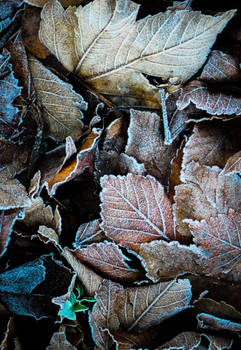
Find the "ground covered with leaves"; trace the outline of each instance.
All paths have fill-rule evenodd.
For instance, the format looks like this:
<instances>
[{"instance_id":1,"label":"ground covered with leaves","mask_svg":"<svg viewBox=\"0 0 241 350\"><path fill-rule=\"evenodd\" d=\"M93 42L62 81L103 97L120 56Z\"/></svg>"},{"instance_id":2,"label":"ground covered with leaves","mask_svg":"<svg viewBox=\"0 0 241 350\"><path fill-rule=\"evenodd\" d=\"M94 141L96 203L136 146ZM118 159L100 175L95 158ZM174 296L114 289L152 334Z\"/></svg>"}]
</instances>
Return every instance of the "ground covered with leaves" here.
<instances>
[{"instance_id":1,"label":"ground covered with leaves","mask_svg":"<svg viewBox=\"0 0 241 350\"><path fill-rule=\"evenodd\" d=\"M241 15L236 3L231 0L222 5L217 1L163 1L99 0L88 1L74 0L0 0L0 350L63 350L194 349L205 350L240 349L241 315L241 93Z\"/></svg>"}]
</instances>

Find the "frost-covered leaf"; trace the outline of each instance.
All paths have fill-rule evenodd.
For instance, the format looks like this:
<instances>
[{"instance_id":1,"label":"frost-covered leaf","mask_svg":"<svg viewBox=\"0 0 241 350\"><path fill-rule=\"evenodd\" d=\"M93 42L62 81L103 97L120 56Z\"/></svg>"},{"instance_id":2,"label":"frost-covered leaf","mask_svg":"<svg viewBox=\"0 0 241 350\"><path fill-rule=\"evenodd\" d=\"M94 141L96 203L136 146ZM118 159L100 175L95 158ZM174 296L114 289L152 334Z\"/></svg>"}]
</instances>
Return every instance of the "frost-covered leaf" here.
<instances>
[{"instance_id":1,"label":"frost-covered leaf","mask_svg":"<svg viewBox=\"0 0 241 350\"><path fill-rule=\"evenodd\" d=\"M212 299L204 297L204 298L200 297L198 300L194 301L193 306L194 304L195 310L199 313L211 314L211 315L224 319L228 319L232 320L241 321L241 312L231 305L227 304L227 303L222 301L218 302Z\"/></svg>"},{"instance_id":2,"label":"frost-covered leaf","mask_svg":"<svg viewBox=\"0 0 241 350\"><path fill-rule=\"evenodd\" d=\"M126 146L125 153L130 156L136 158L139 163L143 163L148 173L160 179L162 184L168 184L168 178L170 174L170 163L175 155L176 149L176 143L170 146L164 145L161 117L155 113L137 111L132 109L130 112L130 124L128 130L128 141Z\"/></svg>"},{"instance_id":3,"label":"frost-covered leaf","mask_svg":"<svg viewBox=\"0 0 241 350\"><path fill-rule=\"evenodd\" d=\"M55 350L59 349L64 350L76 350L77 348L75 347L67 340L65 332L65 327L62 326L59 331L54 333L46 350Z\"/></svg>"},{"instance_id":4,"label":"frost-covered leaf","mask_svg":"<svg viewBox=\"0 0 241 350\"><path fill-rule=\"evenodd\" d=\"M6 251L7 247L10 240L11 232L14 224L17 219L18 219L20 212L15 210L1 210L0 213L0 258Z\"/></svg>"},{"instance_id":5,"label":"frost-covered leaf","mask_svg":"<svg viewBox=\"0 0 241 350\"><path fill-rule=\"evenodd\" d=\"M163 345L155 349L156 350L173 350L191 350L198 349L201 342L201 334L200 334L196 332L184 332L179 334L175 337Z\"/></svg>"},{"instance_id":6,"label":"frost-covered leaf","mask_svg":"<svg viewBox=\"0 0 241 350\"><path fill-rule=\"evenodd\" d=\"M173 278L179 275L186 273L195 273L199 274L201 270L199 263L202 259L202 255L195 245L188 246L182 245L175 241L170 242L160 241L152 241L154 242L145 243L141 244L138 254L141 258L142 263L144 266L148 274L147 275L152 281L156 282L160 280L160 278Z\"/></svg>"},{"instance_id":7,"label":"frost-covered leaf","mask_svg":"<svg viewBox=\"0 0 241 350\"><path fill-rule=\"evenodd\" d=\"M91 269L87 267L78 260L74 254L75 253L67 248L63 248L62 254L64 257L68 262L75 272L77 274L78 278L84 287L86 291L89 296L94 296L95 292L97 291L103 280L103 278L96 273Z\"/></svg>"},{"instance_id":8,"label":"frost-covered leaf","mask_svg":"<svg viewBox=\"0 0 241 350\"><path fill-rule=\"evenodd\" d=\"M202 66L209 51L216 39L217 34L222 31L228 20L234 15L235 11L231 10L216 16L209 16L203 15L199 12L189 11L170 11L147 17L136 22L139 5L131 1L96 0L83 7L79 6L76 10L73 6L65 11L57 1L51 1L46 4L41 14L40 39L67 69L78 74L90 85L103 94L114 96L123 96L137 100L146 105L159 107L160 101L157 89L149 83L142 73L157 76L167 80L171 79L177 82L184 82ZM96 17L101 19L96 23Z\"/></svg>"},{"instance_id":9,"label":"frost-covered leaf","mask_svg":"<svg viewBox=\"0 0 241 350\"><path fill-rule=\"evenodd\" d=\"M212 89L203 83L199 81L192 81L184 87L177 103L178 110L182 110L188 106L191 102L195 104L197 108L205 111L209 114L214 115L241 115L241 97L232 93L227 91L225 92L212 90Z\"/></svg>"},{"instance_id":10,"label":"frost-covered leaf","mask_svg":"<svg viewBox=\"0 0 241 350\"><path fill-rule=\"evenodd\" d=\"M111 175L102 177L101 183L103 190L101 194L102 205L102 209L101 213L103 222L101 226L105 233L117 243L123 246L129 247L135 250L138 250L140 243L161 239L169 240L174 238L174 233L171 204L161 184L156 181L154 177L148 176L146 177L130 174L126 176L115 176Z\"/></svg>"},{"instance_id":11,"label":"frost-covered leaf","mask_svg":"<svg viewBox=\"0 0 241 350\"><path fill-rule=\"evenodd\" d=\"M74 245L75 248L77 248L84 244L96 243L102 241L106 238L104 232L101 230L100 225L100 221L101 220L97 219L87 223L81 224L78 229L76 233Z\"/></svg>"},{"instance_id":12,"label":"frost-covered leaf","mask_svg":"<svg viewBox=\"0 0 241 350\"><path fill-rule=\"evenodd\" d=\"M191 285L188 279L181 280L175 280L168 282L163 282L141 287L133 287L124 289L118 292L118 298L114 304L114 308L119 320L121 328L138 333L142 332L150 327L160 324L164 320L188 307L191 297Z\"/></svg>"},{"instance_id":13,"label":"frost-covered leaf","mask_svg":"<svg viewBox=\"0 0 241 350\"><path fill-rule=\"evenodd\" d=\"M238 173L240 173L241 171L241 150L230 157L227 161L223 170L220 174L221 175L225 175L237 172Z\"/></svg>"},{"instance_id":14,"label":"frost-covered leaf","mask_svg":"<svg viewBox=\"0 0 241 350\"><path fill-rule=\"evenodd\" d=\"M240 332L241 330L241 324L239 323L233 322L227 319L225 319L219 318L209 314L203 313L197 315L198 325L199 329L211 330L215 330L224 331L224 330L236 332Z\"/></svg>"},{"instance_id":15,"label":"frost-covered leaf","mask_svg":"<svg viewBox=\"0 0 241 350\"><path fill-rule=\"evenodd\" d=\"M83 125L81 121L83 115L81 109L87 110L87 104L80 95L75 92L70 84L64 82L49 70L44 67L40 62L33 57L29 57L29 63L31 74L38 99L45 108L44 120L48 128L48 135L59 141L63 141L67 136L71 136L74 139L78 139L82 133L82 129Z\"/></svg>"},{"instance_id":16,"label":"frost-covered leaf","mask_svg":"<svg viewBox=\"0 0 241 350\"><path fill-rule=\"evenodd\" d=\"M220 273L228 273L241 259L241 247L240 243L241 223L241 214L230 209L227 214L220 214L216 217L210 217L205 220L195 221L186 219L185 221L189 226L193 235L195 244L201 249L208 259L208 263L207 272L213 275Z\"/></svg>"},{"instance_id":17,"label":"frost-covered leaf","mask_svg":"<svg viewBox=\"0 0 241 350\"><path fill-rule=\"evenodd\" d=\"M23 0L26 1L24 2L37 7L42 7L49 1L47 0ZM61 3L63 7L73 6L75 5L79 5L82 1L83 0L60 0L60 4Z\"/></svg>"},{"instance_id":18,"label":"frost-covered leaf","mask_svg":"<svg viewBox=\"0 0 241 350\"><path fill-rule=\"evenodd\" d=\"M186 236L190 236L190 231L187 225L183 220L189 218L195 220L200 220L205 219L211 216L215 217L220 213L227 213L230 208L239 211L241 203L241 180L237 174L233 174L229 176L220 176L221 169L217 167L200 166L198 163L191 162L183 169L181 179L185 184L178 185L175 190L175 196L174 215L176 219L177 227L180 234Z\"/></svg>"},{"instance_id":19,"label":"frost-covered leaf","mask_svg":"<svg viewBox=\"0 0 241 350\"><path fill-rule=\"evenodd\" d=\"M237 59L228 54L222 52L222 51L215 50L211 52L207 62L204 67L201 76L200 74L200 79L209 83L218 83L233 82L241 79L241 71L239 67L239 63Z\"/></svg>"},{"instance_id":20,"label":"frost-covered leaf","mask_svg":"<svg viewBox=\"0 0 241 350\"><path fill-rule=\"evenodd\" d=\"M114 280L125 282L130 281L132 282L140 279L141 275L140 271L129 267L126 261L130 260L124 255L119 247L114 243L108 242L104 241L106 242L94 243L90 245L85 248L80 248L75 250L75 255L81 262L85 263L102 274L107 278Z\"/></svg>"}]
</instances>

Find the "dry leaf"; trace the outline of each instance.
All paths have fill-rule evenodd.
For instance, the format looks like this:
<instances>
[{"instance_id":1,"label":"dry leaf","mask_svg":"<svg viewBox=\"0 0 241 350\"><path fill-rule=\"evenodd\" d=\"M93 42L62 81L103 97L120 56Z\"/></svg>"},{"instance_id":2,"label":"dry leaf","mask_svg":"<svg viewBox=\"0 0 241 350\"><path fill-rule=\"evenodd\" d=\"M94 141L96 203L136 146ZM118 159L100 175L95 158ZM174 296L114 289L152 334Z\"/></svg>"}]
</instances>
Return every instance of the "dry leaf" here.
<instances>
[{"instance_id":1,"label":"dry leaf","mask_svg":"<svg viewBox=\"0 0 241 350\"><path fill-rule=\"evenodd\" d=\"M241 115L241 97L237 95L237 97L230 92L225 92L212 90L207 86L203 83L199 81L192 81L184 87L177 103L178 110L184 110L191 102L195 104L197 108L205 111L209 114L214 115Z\"/></svg>"},{"instance_id":2,"label":"dry leaf","mask_svg":"<svg viewBox=\"0 0 241 350\"><path fill-rule=\"evenodd\" d=\"M235 174L228 176L220 176L221 169L217 167L200 166L198 163L191 162L183 169L181 179L185 183L180 185L175 188L175 195L174 214L177 225L177 229L181 236L190 236L190 231L187 225L183 220L189 218L195 220L201 220L211 216L215 217L220 213L227 213L230 208L239 211L241 203L241 181L237 174Z\"/></svg>"},{"instance_id":3,"label":"dry leaf","mask_svg":"<svg viewBox=\"0 0 241 350\"><path fill-rule=\"evenodd\" d=\"M220 174L221 175L225 175L235 173L240 173L241 171L241 151L240 151L236 153L228 159L223 170Z\"/></svg>"},{"instance_id":4,"label":"dry leaf","mask_svg":"<svg viewBox=\"0 0 241 350\"><path fill-rule=\"evenodd\" d=\"M0 212L0 257L5 253L9 242L12 229L13 226L16 220L20 217L21 217L21 213L20 211L12 210L3 211L5 210L1 211Z\"/></svg>"},{"instance_id":5,"label":"dry leaf","mask_svg":"<svg viewBox=\"0 0 241 350\"><path fill-rule=\"evenodd\" d=\"M202 297L192 303L194 306L198 313L207 313L220 318L241 321L241 312L238 311L232 306L223 301L219 302L209 298L202 298Z\"/></svg>"},{"instance_id":6,"label":"dry leaf","mask_svg":"<svg viewBox=\"0 0 241 350\"><path fill-rule=\"evenodd\" d=\"M128 97L141 100L142 104L157 107L161 106L157 89L150 85L142 73L157 76L167 80L171 79L177 82L182 82L188 79L202 66L209 51L216 39L217 34L222 31L227 22L234 14L234 9L218 16L209 16L203 15L199 12L185 11L170 11L147 17L136 22L139 5L131 1L96 0L83 7L79 5L77 9L69 7L65 12L58 2L50 1L44 7L41 14L40 39L67 69L78 74L90 85L103 94ZM96 22L97 16L100 20Z\"/></svg>"},{"instance_id":7,"label":"dry leaf","mask_svg":"<svg viewBox=\"0 0 241 350\"><path fill-rule=\"evenodd\" d=\"M55 350L59 349L64 350L77 350L77 348L75 347L67 340L65 332L65 327L61 327L59 331L54 333L46 350Z\"/></svg>"},{"instance_id":8,"label":"dry leaf","mask_svg":"<svg viewBox=\"0 0 241 350\"><path fill-rule=\"evenodd\" d=\"M184 279L182 280L174 280L169 282L165 282L142 287L135 287L123 289L118 292L118 297L114 305L114 309L120 323L120 327L129 331L140 333L151 327L159 324L164 320L173 315L187 308L191 298L191 286L188 279Z\"/></svg>"},{"instance_id":9,"label":"dry leaf","mask_svg":"<svg viewBox=\"0 0 241 350\"><path fill-rule=\"evenodd\" d=\"M78 5L83 1L81 0L60 0L61 5L64 7L72 6L77 5ZM48 1L49 0L24 0L25 2L31 5L39 7L43 7Z\"/></svg>"},{"instance_id":10,"label":"dry leaf","mask_svg":"<svg viewBox=\"0 0 241 350\"><path fill-rule=\"evenodd\" d=\"M208 261L208 264L206 272L213 275L223 273L228 273L241 259L240 233L241 231L241 214L230 209L227 214L220 214L216 217L210 217L205 220L199 221L195 221L186 219L185 221L189 226L193 235L196 244L206 256Z\"/></svg>"},{"instance_id":11,"label":"dry leaf","mask_svg":"<svg viewBox=\"0 0 241 350\"><path fill-rule=\"evenodd\" d=\"M40 197L35 198L37 199L31 199L31 206L27 207L25 211L25 215L24 219L21 223L26 227L28 232L32 229L36 230L39 226L40 225L44 225L52 227L54 227L54 217L52 209L49 205L47 206L46 207L43 201Z\"/></svg>"},{"instance_id":12,"label":"dry leaf","mask_svg":"<svg viewBox=\"0 0 241 350\"><path fill-rule=\"evenodd\" d=\"M114 280L125 282L133 282L139 280L142 276L141 272L137 270L129 267L126 261L130 260L124 255L119 247L114 243L108 242L104 242L91 244L85 248L79 248L74 251L75 256L82 262L85 263L102 274L107 278Z\"/></svg>"},{"instance_id":13,"label":"dry leaf","mask_svg":"<svg viewBox=\"0 0 241 350\"><path fill-rule=\"evenodd\" d=\"M200 334L196 332L184 332L179 334L175 337L163 345L155 349L156 350L172 350L170 349L176 350L180 349L181 350L191 350L198 349L198 345L200 345L201 341L201 334Z\"/></svg>"},{"instance_id":14,"label":"dry leaf","mask_svg":"<svg viewBox=\"0 0 241 350\"><path fill-rule=\"evenodd\" d=\"M82 122L80 121L83 117L81 109L87 110L87 104L80 95L74 92L71 85L64 82L49 70L44 67L39 61L32 57L29 58L29 63L31 74L38 99L45 108L44 119L45 122L48 127L48 135L59 141L63 141L67 136L71 136L75 140L79 138L82 133Z\"/></svg>"},{"instance_id":15,"label":"dry leaf","mask_svg":"<svg viewBox=\"0 0 241 350\"><path fill-rule=\"evenodd\" d=\"M102 177L101 183L103 190L101 194L102 206L101 214L103 222L101 226L105 233L117 243L123 246L130 247L131 249L138 250L140 243L147 242L153 240L164 239L168 240L174 238L174 234L171 204L168 199L161 184L156 181L154 177L148 176L146 177L130 174L126 176L106 176Z\"/></svg>"},{"instance_id":16,"label":"dry leaf","mask_svg":"<svg viewBox=\"0 0 241 350\"><path fill-rule=\"evenodd\" d=\"M132 109L130 112L130 125L128 129L128 141L126 146L125 153L136 158L139 163L143 163L149 174L158 178L162 184L167 185L168 183L168 178L170 174L170 161L174 158L176 150L176 142L171 146L164 145L161 117L154 113L137 111Z\"/></svg>"},{"instance_id":17,"label":"dry leaf","mask_svg":"<svg viewBox=\"0 0 241 350\"><path fill-rule=\"evenodd\" d=\"M208 330L218 330L222 331L226 330L234 332L240 332L241 330L241 325L240 323L232 322L228 320L216 317L212 315L204 313L202 313L197 315L198 324L198 328Z\"/></svg>"},{"instance_id":18,"label":"dry leaf","mask_svg":"<svg viewBox=\"0 0 241 350\"><path fill-rule=\"evenodd\" d=\"M76 232L75 241L73 244L75 248L79 248L82 244L86 244L95 243L103 241L106 237L103 231L101 230L100 225L100 221L101 220L97 219L87 223L81 224Z\"/></svg>"}]
</instances>

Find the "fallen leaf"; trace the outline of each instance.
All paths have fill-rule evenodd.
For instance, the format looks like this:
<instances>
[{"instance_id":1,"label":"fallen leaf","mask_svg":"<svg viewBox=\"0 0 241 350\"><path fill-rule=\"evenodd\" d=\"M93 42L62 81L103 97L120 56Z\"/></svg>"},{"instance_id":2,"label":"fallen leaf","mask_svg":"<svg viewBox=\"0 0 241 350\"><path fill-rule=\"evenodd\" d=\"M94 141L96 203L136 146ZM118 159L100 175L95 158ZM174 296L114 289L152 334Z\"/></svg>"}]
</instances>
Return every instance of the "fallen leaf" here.
<instances>
[{"instance_id":1,"label":"fallen leaf","mask_svg":"<svg viewBox=\"0 0 241 350\"><path fill-rule=\"evenodd\" d=\"M81 224L76 232L75 241L73 244L75 248L77 248L84 244L88 244L95 243L103 241L106 237L103 231L101 230L100 225L100 221L101 220L97 219L87 223Z\"/></svg>"},{"instance_id":2,"label":"fallen leaf","mask_svg":"<svg viewBox=\"0 0 241 350\"><path fill-rule=\"evenodd\" d=\"M161 184L156 181L154 177L148 176L146 177L130 174L126 176L115 176L111 175L102 177L101 182L103 190L101 194L101 199L102 203L101 214L103 222L101 226L105 233L118 244L125 246L138 251L140 244L146 242L153 240L164 239L169 240L174 238L173 222L171 205L167 197Z\"/></svg>"},{"instance_id":3,"label":"fallen leaf","mask_svg":"<svg viewBox=\"0 0 241 350\"><path fill-rule=\"evenodd\" d=\"M211 115L241 115L241 97L233 95L232 93L227 91L225 92L212 90L207 86L203 83L199 81L192 81L184 87L177 103L178 110L184 110L191 102L195 104L197 108L205 111Z\"/></svg>"},{"instance_id":4,"label":"fallen leaf","mask_svg":"<svg viewBox=\"0 0 241 350\"><path fill-rule=\"evenodd\" d=\"M113 310L113 306L117 300L118 292L124 288L119 284L113 282L109 280L104 280L96 294L96 302L90 315L90 323L92 330L93 337L98 349L105 350L109 350L114 342L108 330L115 330L119 328L119 324L118 317Z\"/></svg>"},{"instance_id":5,"label":"fallen leaf","mask_svg":"<svg viewBox=\"0 0 241 350\"><path fill-rule=\"evenodd\" d=\"M221 318L215 317L212 315L211 315L203 313L197 315L198 324L198 328L208 330L218 330L223 331L225 330L235 332L240 332L241 330L241 324L239 323L229 321Z\"/></svg>"},{"instance_id":6,"label":"fallen leaf","mask_svg":"<svg viewBox=\"0 0 241 350\"><path fill-rule=\"evenodd\" d=\"M75 253L67 248L64 248L62 252L63 257L66 259L77 275L79 280L80 280L86 291L89 296L94 296L96 291L97 291L103 280L103 278L96 273L94 271L87 267L78 260L74 254Z\"/></svg>"},{"instance_id":7,"label":"fallen leaf","mask_svg":"<svg viewBox=\"0 0 241 350\"><path fill-rule=\"evenodd\" d=\"M135 158L136 158L139 163L143 163L149 174L158 178L163 185L167 185L170 172L170 162L175 157L177 143L170 146L164 145L162 127L161 117L155 113L137 111L132 109L130 112L130 124L128 130L128 139L125 151L126 154Z\"/></svg>"},{"instance_id":8,"label":"fallen leaf","mask_svg":"<svg viewBox=\"0 0 241 350\"><path fill-rule=\"evenodd\" d=\"M155 349L156 350L172 350L170 349L176 350L180 349L181 350L192 350L197 349L201 342L201 334L200 334L196 332L184 332L179 334L175 337L163 345Z\"/></svg>"},{"instance_id":9,"label":"fallen leaf","mask_svg":"<svg viewBox=\"0 0 241 350\"><path fill-rule=\"evenodd\" d=\"M186 143L183 152L183 157L182 166L184 169L186 165L192 161L198 162L201 165L205 165L212 166L216 165L223 169L229 157L239 150L241 146L240 143L240 131L239 127L235 125L235 131L237 130L237 134L233 129L231 125L224 128L222 124L216 122L210 125L210 123L204 123L195 125L192 134Z\"/></svg>"},{"instance_id":10,"label":"fallen leaf","mask_svg":"<svg viewBox=\"0 0 241 350\"><path fill-rule=\"evenodd\" d=\"M234 173L240 173L241 171L241 150L230 157L227 161L224 167L224 168L220 174L221 175L226 175Z\"/></svg>"},{"instance_id":11,"label":"fallen leaf","mask_svg":"<svg viewBox=\"0 0 241 350\"><path fill-rule=\"evenodd\" d=\"M206 334L202 334L202 336L204 336L208 339L210 343L209 346L210 350L216 350L231 349L233 344L233 340L232 339L228 339L214 335Z\"/></svg>"},{"instance_id":12,"label":"fallen leaf","mask_svg":"<svg viewBox=\"0 0 241 350\"><path fill-rule=\"evenodd\" d=\"M118 291L118 298L114 304L114 309L120 323L120 327L126 330L140 333L151 327L159 324L166 319L175 314L187 308L191 298L191 286L188 279L181 280L175 280L168 282L163 282L146 286L128 288Z\"/></svg>"},{"instance_id":13,"label":"fallen leaf","mask_svg":"<svg viewBox=\"0 0 241 350\"><path fill-rule=\"evenodd\" d=\"M90 245L85 248L79 248L74 251L75 255L81 262L86 264L96 270L107 278L114 280L125 282L133 282L139 280L142 276L141 272L135 269L129 267L126 261L131 260L124 255L119 247L114 243L109 242L105 241L106 242L94 243Z\"/></svg>"},{"instance_id":14,"label":"fallen leaf","mask_svg":"<svg viewBox=\"0 0 241 350\"><path fill-rule=\"evenodd\" d=\"M67 136L71 136L75 140L81 136L83 124L82 124L81 120L83 116L81 109L87 110L87 104L79 94L75 93L71 85L62 81L54 74L43 66L39 61L32 57L29 58L29 63L31 74L38 99L45 108L44 119L45 122L48 127L48 135L59 141L63 141Z\"/></svg>"},{"instance_id":15,"label":"fallen leaf","mask_svg":"<svg viewBox=\"0 0 241 350\"><path fill-rule=\"evenodd\" d=\"M46 207L43 201L40 197L35 198L37 199L31 199L31 206L27 207L25 211L25 216L22 222L20 223L22 224L26 227L28 232L32 230L36 231L37 228L38 230L39 225L44 225L54 227L54 216L52 208L48 205Z\"/></svg>"},{"instance_id":16,"label":"fallen leaf","mask_svg":"<svg viewBox=\"0 0 241 350\"><path fill-rule=\"evenodd\" d=\"M228 20L234 15L235 11L231 10L217 16L209 16L203 15L199 12L187 11L170 11L147 17L136 22L139 5L131 1L126 2L120 1L113 3L109 0L97 0L83 7L63 9L59 3L55 1L48 2L44 7L41 14L40 39L57 58L69 71L77 73L90 85L101 93L114 96L124 96L144 100L145 105L160 107L160 100L158 94L158 90L149 83L142 73L157 76L166 80L172 79L176 82L182 82L188 79L202 66L211 47L215 41L218 33L222 31ZM96 17L101 19L97 24ZM99 50L105 46L105 50Z\"/></svg>"},{"instance_id":17,"label":"fallen leaf","mask_svg":"<svg viewBox=\"0 0 241 350\"><path fill-rule=\"evenodd\" d=\"M23 0L26 1L24 2L37 7L42 7L49 1L47 0ZM77 5L78 5L83 1L81 0L60 0L61 5L64 7L72 6Z\"/></svg>"},{"instance_id":18,"label":"fallen leaf","mask_svg":"<svg viewBox=\"0 0 241 350\"><path fill-rule=\"evenodd\" d=\"M241 313L232 306L222 301L218 302L212 299L208 298L202 298L202 297L192 303L199 314L200 313L210 314L217 317L224 319L228 319L232 320L241 321Z\"/></svg>"},{"instance_id":19,"label":"fallen leaf","mask_svg":"<svg viewBox=\"0 0 241 350\"><path fill-rule=\"evenodd\" d=\"M12 229L14 224L18 218L20 218L22 213L18 210L5 210L7 211L1 210L0 213L0 257L5 253L10 240Z\"/></svg>"},{"instance_id":20,"label":"fallen leaf","mask_svg":"<svg viewBox=\"0 0 241 350\"><path fill-rule=\"evenodd\" d=\"M185 222L189 225L196 244L206 256L208 260L207 272L212 275L223 273L227 273L240 261L241 257L240 237L241 225L241 214L230 209L227 214L220 214L216 217L210 217L205 220L195 221L186 219Z\"/></svg>"},{"instance_id":21,"label":"fallen leaf","mask_svg":"<svg viewBox=\"0 0 241 350\"><path fill-rule=\"evenodd\" d=\"M75 347L67 340L65 332L65 327L63 326L59 328L61 329L60 330L54 333L46 350L55 350L59 349L64 350L76 350L77 348Z\"/></svg>"},{"instance_id":22,"label":"fallen leaf","mask_svg":"<svg viewBox=\"0 0 241 350\"><path fill-rule=\"evenodd\" d=\"M241 79L241 73L238 60L231 55L222 52L222 51L215 50L211 51L210 55L206 63L200 76L200 79L209 83L220 83L233 82Z\"/></svg>"},{"instance_id":23,"label":"fallen leaf","mask_svg":"<svg viewBox=\"0 0 241 350\"><path fill-rule=\"evenodd\" d=\"M175 189L175 194L174 198L175 202L173 209L178 231L181 236L190 236L190 231L187 225L183 220L186 219L200 220L205 219L208 217L215 217L220 213L227 213L230 208L239 211L240 205L240 200L241 182L239 176L235 174L228 176L220 176L221 169L215 166L214 167L202 166L192 161L182 170L181 179L185 184L178 185Z\"/></svg>"}]
</instances>

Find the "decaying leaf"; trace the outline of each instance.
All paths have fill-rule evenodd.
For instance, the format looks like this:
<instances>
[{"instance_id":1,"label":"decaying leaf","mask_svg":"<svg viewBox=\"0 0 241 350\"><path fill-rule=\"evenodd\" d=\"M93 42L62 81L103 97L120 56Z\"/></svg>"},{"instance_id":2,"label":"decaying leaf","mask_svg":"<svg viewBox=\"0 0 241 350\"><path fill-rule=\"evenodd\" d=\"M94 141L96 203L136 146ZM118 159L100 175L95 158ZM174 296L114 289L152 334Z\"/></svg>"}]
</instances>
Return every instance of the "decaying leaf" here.
<instances>
[{"instance_id":1,"label":"decaying leaf","mask_svg":"<svg viewBox=\"0 0 241 350\"><path fill-rule=\"evenodd\" d=\"M212 299L204 297L204 298L201 297L193 303L195 307L195 311L196 309L198 313L212 314L211 315L224 319L228 319L232 320L241 321L241 313L232 306L223 301L219 302L216 301Z\"/></svg>"},{"instance_id":2,"label":"decaying leaf","mask_svg":"<svg viewBox=\"0 0 241 350\"><path fill-rule=\"evenodd\" d=\"M46 349L47 350L55 350L59 349L66 350L76 350L77 348L75 347L67 340L65 332L65 327L62 326L59 331L54 333L50 341L50 343Z\"/></svg>"},{"instance_id":3,"label":"decaying leaf","mask_svg":"<svg viewBox=\"0 0 241 350\"><path fill-rule=\"evenodd\" d=\"M74 245L75 248L77 248L84 244L96 243L99 242L103 241L106 237L104 233L101 229L100 226L100 220L97 219L90 222L86 223L80 225L76 233Z\"/></svg>"},{"instance_id":4,"label":"decaying leaf","mask_svg":"<svg viewBox=\"0 0 241 350\"><path fill-rule=\"evenodd\" d=\"M141 100L142 104L156 107L160 107L160 97L156 88L150 85L142 73L156 76L178 82L183 82L190 78L202 65L219 32L223 29L227 22L234 14L234 9L217 16L209 16L203 15L199 12L189 11L170 11L147 17L136 22L139 5L131 1L96 0L83 7L79 5L77 9L69 7L65 12L57 1L50 1L44 7L41 14L40 39L57 58L69 71L77 73L90 85L103 94L115 96L123 96ZM96 17L100 19L97 24Z\"/></svg>"},{"instance_id":5,"label":"decaying leaf","mask_svg":"<svg viewBox=\"0 0 241 350\"><path fill-rule=\"evenodd\" d=\"M126 176L103 176L101 182L103 190L101 194L102 205L102 209L101 213L103 222L101 226L105 233L117 243L123 246L129 247L137 251L140 244L146 242L154 240L163 239L169 240L174 238L174 233L171 204L165 193L161 184L156 181L154 177L148 176L146 177L130 174Z\"/></svg>"},{"instance_id":6,"label":"decaying leaf","mask_svg":"<svg viewBox=\"0 0 241 350\"><path fill-rule=\"evenodd\" d=\"M179 334L175 337L163 345L154 350L169 350L173 349L178 350L176 349L185 350L192 350L197 349L201 342L201 334L200 334L196 332L184 332Z\"/></svg>"},{"instance_id":7,"label":"decaying leaf","mask_svg":"<svg viewBox=\"0 0 241 350\"><path fill-rule=\"evenodd\" d=\"M76 256L81 262L85 263L102 274L107 278L114 280L126 282L130 282L136 281L140 279L141 275L140 271L129 267L126 261L130 260L124 255L119 247L114 243L108 242L104 241L106 242L94 243L90 245L85 248L78 248L74 252Z\"/></svg>"},{"instance_id":8,"label":"decaying leaf","mask_svg":"<svg viewBox=\"0 0 241 350\"><path fill-rule=\"evenodd\" d=\"M164 186L168 184L168 178L170 174L170 161L174 158L176 150L176 143L170 146L165 146L163 139L163 132L162 128L161 117L155 113L137 111L132 109L130 112L130 124L128 130L128 141L126 146L125 153L130 156L136 158L139 163L143 163L149 174L158 178Z\"/></svg>"},{"instance_id":9,"label":"decaying leaf","mask_svg":"<svg viewBox=\"0 0 241 350\"><path fill-rule=\"evenodd\" d=\"M29 63L31 74L38 99L45 108L45 122L48 127L48 135L59 141L63 141L67 136L71 136L74 140L79 138L82 133L82 128L83 126L81 120L83 116L81 109L87 110L87 104L80 95L74 92L71 85L62 81L54 74L43 66L39 61L32 57L29 58Z\"/></svg>"},{"instance_id":10,"label":"decaying leaf","mask_svg":"<svg viewBox=\"0 0 241 350\"><path fill-rule=\"evenodd\" d=\"M230 209L227 214L220 214L216 217L210 217L205 220L200 221L186 220L191 230L194 237L194 241L200 249L201 249L208 259L208 270L210 274L221 273L227 273L240 261L241 257L240 237L241 227L241 214Z\"/></svg>"},{"instance_id":11,"label":"decaying leaf","mask_svg":"<svg viewBox=\"0 0 241 350\"><path fill-rule=\"evenodd\" d=\"M61 3L63 7L73 6L75 5L79 5L82 1L83 0L60 0L60 4ZM37 6L38 7L42 7L46 4L48 0L23 0L27 3L31 5Z\"/></svg>"},{"instance_id":12,"label":"decaying leaf","mask_svg":"<svg viewBox=\"0 0 241 350\"><path fill-rule=\"evenodd\" d=\"M16 220L20 217L21 217L21 211L17 210L1 210L0 213L0 257L4 254L7 248L10 239L12 228Z\"/></svg>"},{"instance_id":13,"label":"decaying leaf","mask_svg":"<svg viewBox=\"0 0 241 350\"><path fill-rule=\"evenodd\" d=\"M198 325L199 329L212 330L220 330L224 331L224 330L236 332L241 332L241 325L240 323L232 322L228 320L216 317L212 315L204 313L202 313L197 315Z\"/></svg>"},{"instance_id":14,"label":"decaying leaf","mask_svg":"<svg viewBox=\"0 0 241 350\"><path fill-rule=\"evenodd\" d=\"M241 171L241 151L240 151L236 153L228 159L223 170L220 174L221 175L225 175L237 172L238 173L240 173Z\"/></svg>"}]
</instances>

